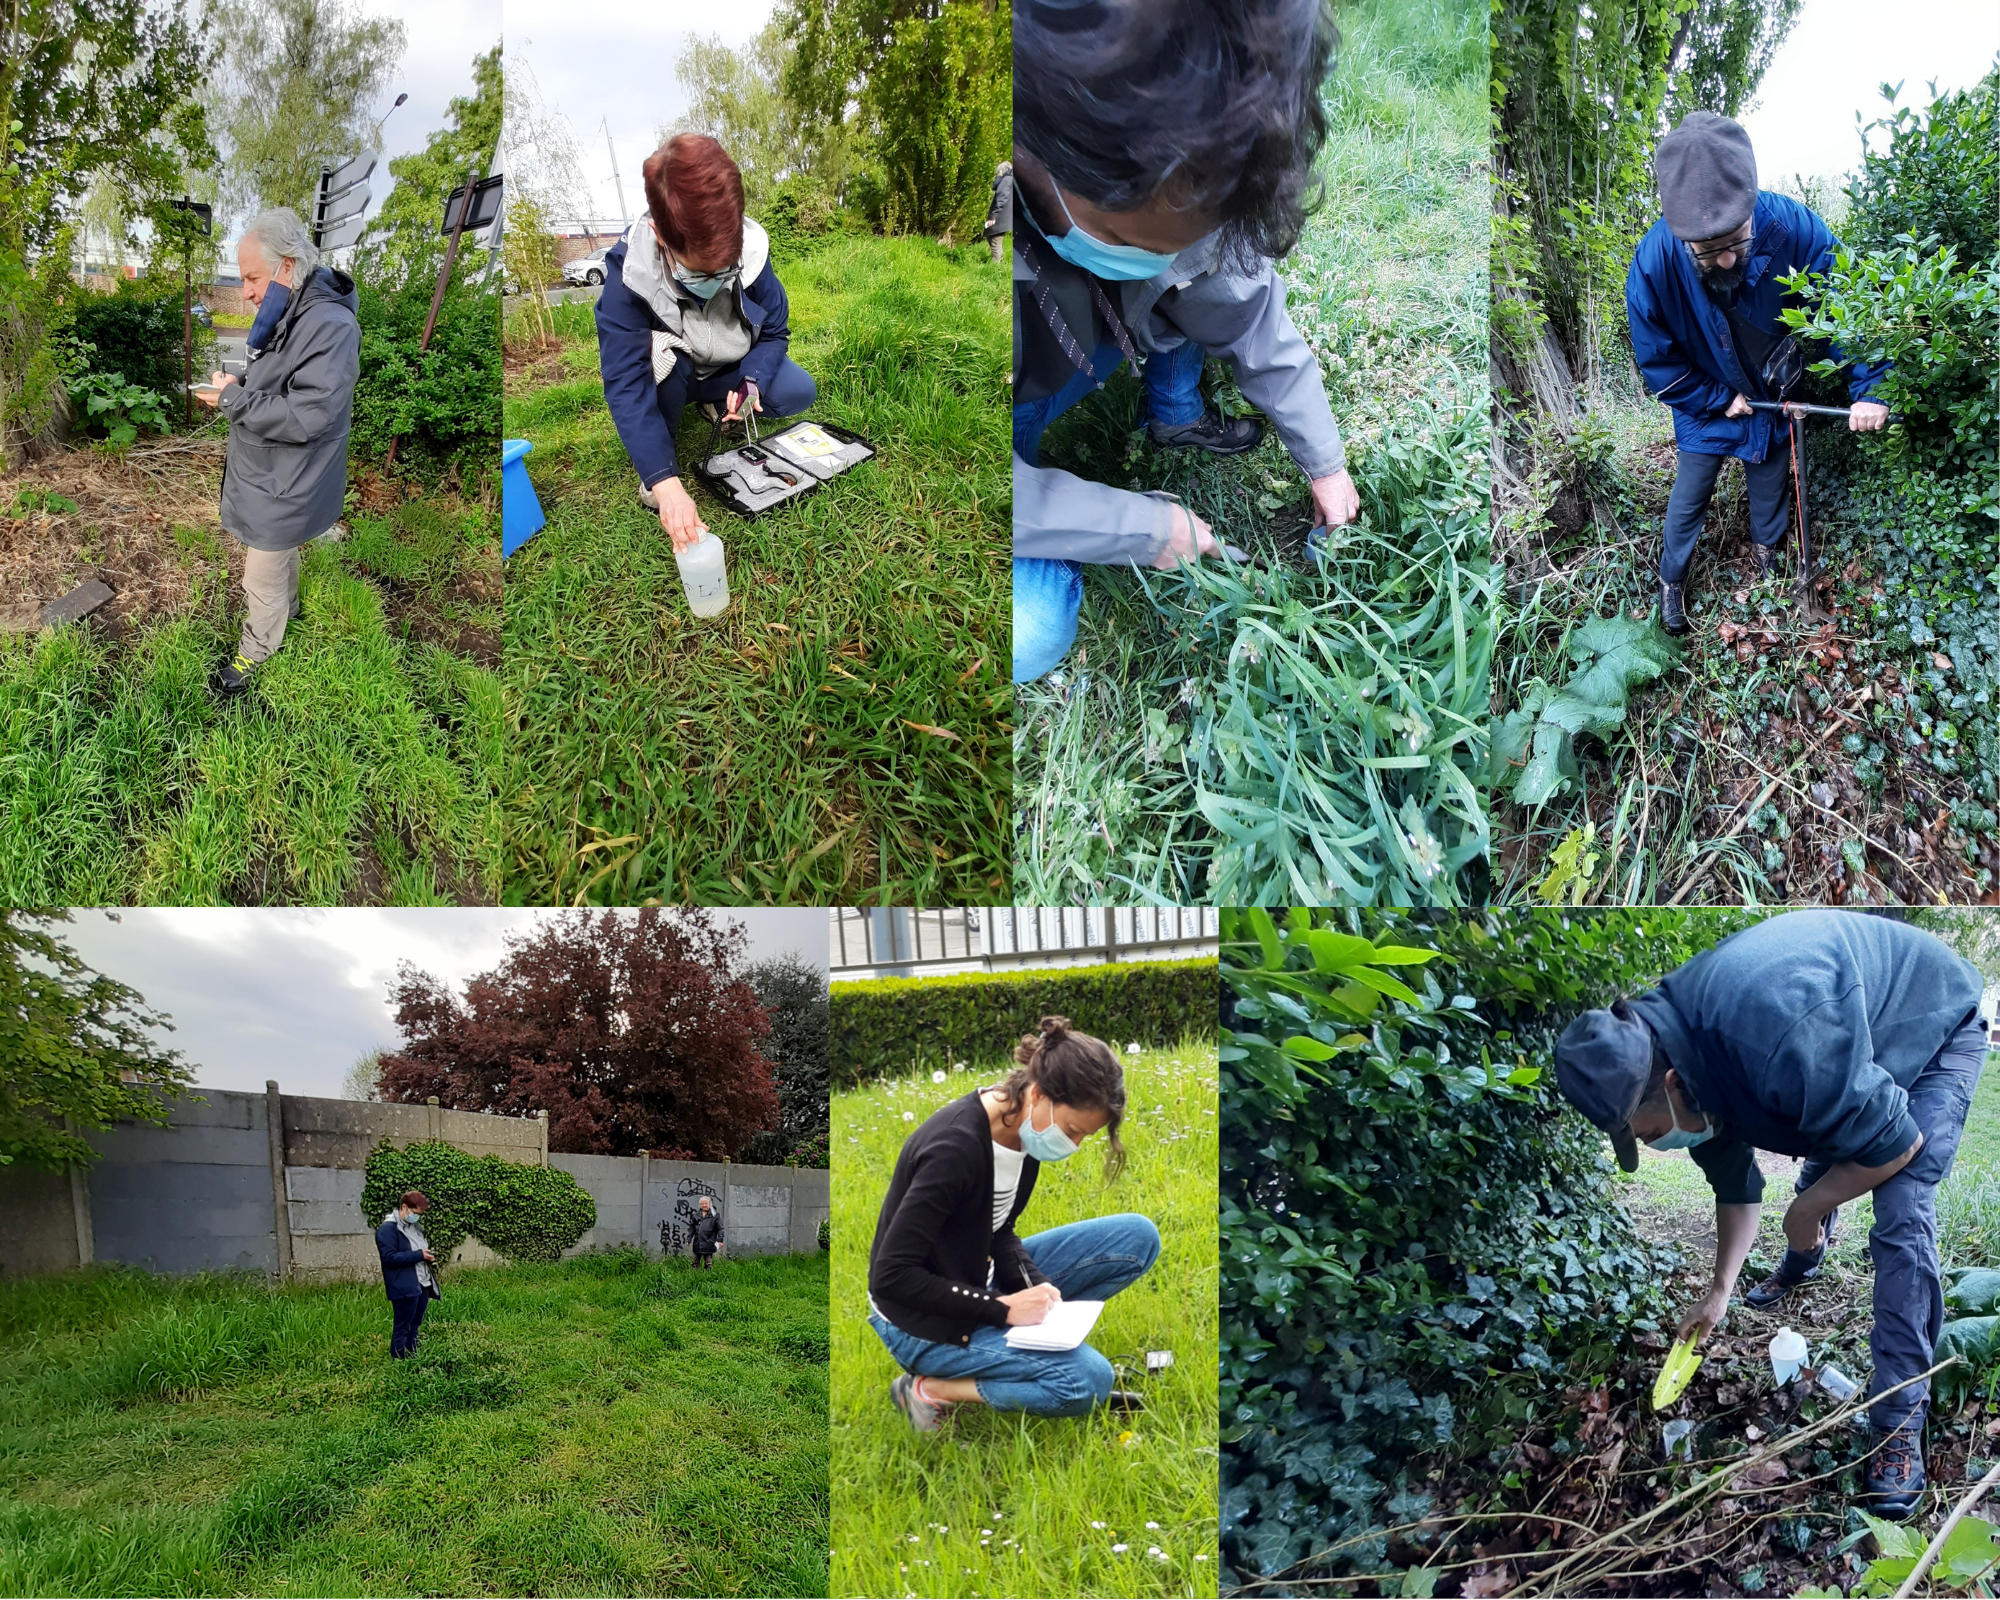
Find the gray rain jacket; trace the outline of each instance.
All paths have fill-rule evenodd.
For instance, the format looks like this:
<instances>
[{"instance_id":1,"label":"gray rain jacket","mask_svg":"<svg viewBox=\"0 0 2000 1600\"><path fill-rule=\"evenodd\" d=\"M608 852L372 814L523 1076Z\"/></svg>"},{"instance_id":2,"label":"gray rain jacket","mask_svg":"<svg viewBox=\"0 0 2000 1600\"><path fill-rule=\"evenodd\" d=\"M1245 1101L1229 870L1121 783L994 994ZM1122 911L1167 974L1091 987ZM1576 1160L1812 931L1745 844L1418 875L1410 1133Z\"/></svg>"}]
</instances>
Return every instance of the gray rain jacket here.
<instances>
[{"instance_id":1,"label":"gray rain jacket","mask_svg":"<svg viewBox=\"0 0 2000 1600\"><path fill-rule=\"evenodd\" d=\"M343 510L353 395L359 372L358 300L352 278L338 270L320 266L292 297L261 355L250 363L244 379L223 389L218 406L230 423L220 508L221 525L247 547L278 552L302 545L335 525Z\"/></svg>"},{"instance_id":2,"label":"gray rain jacket","mask_svg":"<svg viewBox=\"0 0 2000 1600\"><path fill-rule=\"evenodd\" d=\"M1254 276L1228 270L1212 237L1182 251L1168 271L1150 280L1099 283L1121 315L1141 356L1193 341L1230 363L1242 393L1267 416L1300 470L1311 479L1344 469L1344 450L1315 356L1286 311L1286 287L1268 260ZM1151 563L1165 547L1172 529L1171 500L1086 480L1068 472L1029 464L1016 454L1013 464L1015 556L1108 564ZM1088 355L1093 337L1108 337L1092 303L1089 275L1056 255L1043 236L1029 206L1021 205L1013 260L1016 404L1047 397L1076 371L1058 344L1035 298L1043 287ZM1044 275L1039 286L1019 247L1024 239L1034 248Z\"/></svg>"}]
</instances>

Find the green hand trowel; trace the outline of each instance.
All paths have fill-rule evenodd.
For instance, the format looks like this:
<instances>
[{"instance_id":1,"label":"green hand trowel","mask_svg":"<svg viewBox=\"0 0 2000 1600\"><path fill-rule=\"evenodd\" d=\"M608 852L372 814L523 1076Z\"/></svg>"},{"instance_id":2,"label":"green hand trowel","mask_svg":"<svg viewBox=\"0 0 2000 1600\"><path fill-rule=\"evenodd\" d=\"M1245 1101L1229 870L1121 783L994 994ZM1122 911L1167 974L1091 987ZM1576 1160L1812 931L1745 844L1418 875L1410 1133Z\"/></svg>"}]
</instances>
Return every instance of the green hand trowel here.
<instances>
[{"instance_id":1,"label":"green hand trowel","mask_svg":"<svg viewBox=\"0 0 2000 1600\"><path fill-rule=\"evenodd\" d=\"M1678 1341L1672 1348L1656 1381L1653 1393L1654 1410L1665 1409L1679 1399L1688 1387L1703 1359L1702 1355L1695 1350L1691 1336Z\"/></svg>"}]
</instances>

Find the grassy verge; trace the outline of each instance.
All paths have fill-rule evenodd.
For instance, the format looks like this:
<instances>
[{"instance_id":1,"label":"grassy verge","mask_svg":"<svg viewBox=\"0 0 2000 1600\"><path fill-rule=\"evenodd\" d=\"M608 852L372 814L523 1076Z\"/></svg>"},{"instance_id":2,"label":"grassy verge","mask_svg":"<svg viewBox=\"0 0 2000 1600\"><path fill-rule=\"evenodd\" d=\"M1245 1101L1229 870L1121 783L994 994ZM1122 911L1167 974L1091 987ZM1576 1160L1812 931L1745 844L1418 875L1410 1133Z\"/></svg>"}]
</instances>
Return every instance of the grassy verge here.
<instances>
[{"instance_id":1,"label":"grassy verge","mask_svg":"<svg viewBox=\"0 0 2000 1600\"><path fill-rule=\"evenodd\" d=\"M1131 1163L1115 1187L1100 1185L1095 1145L1043 1175L1022 1227L1027 1233L1120 1210L1149 1214L1163 1233L1164 1254L1148 1276L1109 1303L1090 1342L1114 1361L1143 1367L1143 1351L1171 1349L1177 1363L1160 1377L1126 1379L1147 1392L1148 1408L1135 1418L1102 1412L1087 1419L1037 1419L962 1406L938 1436L916 1436L886 1399L895 1365L867 1322L866 1264L882 1196L904 1138L937 1107L1003 1074L947 1069L941 1085L927 1072L838 1095L834 1099L833 1566L837 1593L853 1595L1214 1595L1216 1582L1216 1061L1212 1044L1186 1044L1125 1059L1130 1109L1123 1133Z\"/></svg>"},{"instance_id":2,"label":"grassy verge","mask_svg":"<svg viewBox=\"0 0 2000 1600\"><path fill-rule=\"evenodd\" d=\"M949 252L921 240L867 238L834 242L782 269L791 304L792 354L820 386L812 414L867 435L879 455L793 507L747 523L692 488L729 555L731 608L712 623L690 617L669 544L636 497L638 485L604 404L589 306L556 309L561 351L532 361L511 356L506 434L534 442L528 465L549 523L508 562L506 618L511 767L506 792L510 900L953 904L994 899L1006 886L1007 622L1004 277L977 246ZM710 426L690 407L676 443L683 462L701 451Z\"/></svg>"},{"instance_id":3,"label":"grassy verge","mask_svg":"<svg viewBox=\"0 0 2000 1600\"><path fill-rule=\"evenodd\" d=\"M394 493L350 514L348 540L307 547L301 570L302 615L242 700L224 703L209 687L210 674L234 650L241 622L240 557L212 522L162 528L133 562L174 571L153 586L173 603L141 620L0 637L0 723L9 757L0 771L0 892L13 904L487 901L498 891L497 789L501 728L496 656L500 609L495 518L490 508L441 490L398 503Z\"/></svg>"},{"instance_id":4,"label":"grassy verge","mask_svg":"<svg viewBox=\"0 0 2000 1600\"><path fill-rule=\"evenodd\" d=\"M1807 434L1817 617L1802 618L1795 601L1795 531L1779 574L1759 581L1751 560L1746 489L1739 464L1724 467L1686 583L1690 624L1677 664L1631 697L1614 733L1577 739L1578 779L1537 809L1496 800L1498 898L1531 900L1567 841L1581 869L1562 878L1575 903L1651 904L1684 894L1686 903L1963 904L1981 899L1999 862L1970 756L1972 709L1953 719L1933 712L1967 665L1883 622L1897 535L1853 488L1862 480L1854 443L1822 423ZM1513 523L1501 536L1508 586L1493 684L1496 714L1521 705L1536 677L1558 685L1577 671L1567 643L1578 620L1618 613L1642 620L1654 609L1662 523L1676 468L1670 412L1658 403L1608 394L1594 406L1582 434L1597 513L1571 493Z\"/></svg>"},{"instance_id":5,"label":"grassy verge","mask_svg":"<svg viewBox=\"0 0 2000 1600\"><path fill-rule=\"evenodd\" d=\"M228 1278L162 1280L127 1271L94 1271L0 1287L0 1591L11 1595L382 1594L818 1595L826 1593L826 1268L824 1255L727 1261L708 1275L627 1252L549 1266L460 1271L428 1315L418 1358L391 1365L386 1354L388 1313L378 1284L268 1290L260 1282Z\"/></svg>"},{"instance_id":6,"label":"grassy verge","mask_svg":"<svg viewBox=\"0 0 2000 1600\"><path fill-rule=\"evenodd\" d=\"M1145 437L1137 383L1127 371L1048 430L1042 460L1095 479L1176 493L1224 538L1266 559L1265 570L1172 576L1088 566L1078 646L1057 673L1016 691L1016 896L1025 904L1076 896L1176 904L1346 900L1447 904L1476 893L1486 845L1483 781L1491 598L1484 526L1488 195L1486 14L1464 0L1398 6L1363 0L1342 8L1342 61L1326 94L1335 129L1323 160L1328 202L1281 268L1298 328L1319 357L1364 510L1321 565L1302 552L1311 515L1306 485L1274 436L1238 459L1155 451ZM1248 409L1218 361L1210 385L1226 410Z\"/></svg>"}]
</instances>

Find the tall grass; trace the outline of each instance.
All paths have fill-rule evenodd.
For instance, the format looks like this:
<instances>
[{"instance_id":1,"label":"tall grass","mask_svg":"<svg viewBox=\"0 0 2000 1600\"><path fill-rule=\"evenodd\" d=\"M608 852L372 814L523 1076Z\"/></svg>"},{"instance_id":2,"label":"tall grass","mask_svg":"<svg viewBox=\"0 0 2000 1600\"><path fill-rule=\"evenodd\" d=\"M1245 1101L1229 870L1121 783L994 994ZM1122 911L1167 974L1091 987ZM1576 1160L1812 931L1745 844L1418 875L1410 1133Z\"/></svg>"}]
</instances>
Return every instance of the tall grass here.
<instances>
[{"instance_id":1,"label":"tall grass","mask_svg":"<svg viewBox=\"0 0 2000 1600\"><path fill-rule=\"evenodd\" d=\"M1466 0L1395 6L1370 0L1343 10L1341 63L1326 93L1334 129L1322 162L1328 202L1280 270L1297 327L1318 356L1364 509L1320 563L1299 548L1310 513L1306 486L1274 436L1238 459L1155 451L1146 440L1137 381L1127 372L1055 423L1043 442L1043 461L1101 481L1170 490L1265 566L1252 574L1213 566L1175 577L1088 567L1078 646L1057 673L1017 690L1015 896L1028 904L1068 895L1154 903L1328 901L1455 903L1479 894L1487 848L1483 783L1493 587L1486 538L1486 16ZM1247 409L1220 362L1209 381L1225 410Z\"/></svg>"},{"instance_id":2,"label":"tall grass","mask_svg":"<svg viewBox=\"0 0 2000 1600\"><path fill-rule=\"evenodd\" d=\"M0 1286L0 1591L9 1594L824 1594L826 1590L826 1262L819 1256L727 1260L710 1275L625 1252L553 1265L452 1272L413 1361L387 1360L388 1309L377 1284L267 1290L259 1279L226 1276L170 1280L114 1268Z\"/></svg>"},{"instance_id":3,"label":"tall grass","mask_svg":"<svg viewBox=\"0 0 2000 1600\"><path fill-rule=\"evenodd\" d=\"M496 679L472 660L391 619L382 588L362 575L393 551L421 616L497 626L498 607L449 592L460 571L491 559L491 519L474 512L453 518L415 501L387 517L355 517L353 546L308 547L300 576L303 614L241 702L222 702L209 687L210 674L235 646L241 608L215 559L191 614L150 625L123 642L106 643L82 627L0 644L0 895L13 904L341 902L353 898L430 904L493 895L499 848L495 794L502 716Z\"/></svg>"},{"instance_id":4,"label":"tall grass","mask_svg":"<svg viewBox=\"0 0 2000 1600\"><path fill-rule=\"evenodd\" d=\"M1003 1073L953 1070L937 1085L928 1071L838 1095L834 1100L833 1557L835 1593L847 1595L1213 1595L1217 1538L1216 1292L1217 1066L1212 1044L1188 1043L1127 1058L1129 1167L1115 1185L1101 1184L1095 1144L1059 1167L1045 1168L1021 1227L1024 1234L1106 1213L1135 1210L1156 1220L1164 1253L1146 1278L1109 1302L1090 1342L1128 1372L1123 1382L1146 1394L1147 1410L1131 1416L1102 1411L1086 1419L1038 1419L962 1405L939 1435L917 1436L886 1398L896 1367L866 1320L866 1262L882 1197L904 1138L934 1109ZM1151 1380L1144 1376L1146 1350L1172 1350L1175 1366Z\"/></svg>"},{"instance_id":5,"label":"tall grass","mask_svg":"<svg viewBox=\"0 0 2000 1600\"><path fill-rule=\"evenodd\" d=\"M948 252L925 240L865 238L832 243L782 270L791 302L792 355L819 383L812 413L870 437L878 456L793 506L748 523L725 511L683 475L729 554L732 605L714 622L690 617L667 539L637 499L638 483L605 410L589 306L558 307L561 364L508 402L506 431L535 443L528 464L549 524L508 561L506 618L511 774L508 784L509 899L616 902L953 903L988 900L1005 887L1008 699L1004 278L976 246ZM710 426L689 408L677 443L684 464L703 450Z\"/></svg>"}]
</instances>

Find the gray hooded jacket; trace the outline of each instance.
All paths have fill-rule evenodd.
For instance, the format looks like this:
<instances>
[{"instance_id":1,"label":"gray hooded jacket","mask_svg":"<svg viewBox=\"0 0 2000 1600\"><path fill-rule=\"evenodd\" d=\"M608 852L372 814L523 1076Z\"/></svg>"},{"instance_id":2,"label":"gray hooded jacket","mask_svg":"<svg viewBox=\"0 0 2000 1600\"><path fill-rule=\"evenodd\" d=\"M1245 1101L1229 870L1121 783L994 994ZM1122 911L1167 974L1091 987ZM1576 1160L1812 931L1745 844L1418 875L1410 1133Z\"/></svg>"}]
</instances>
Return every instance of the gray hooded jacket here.
<instances>
[{"instance_id":1,"label":"gray hooded jacket","mask_svg":"<svg viewBox=\"0 0 2000 1600\"><path fill-rule=\"evenodd\" d=\"M1287 313L1285 286L1269 261L1253 276L1230 270L1212 236L1182 251L1167 272L1149 280L1103 284L1143 357L1193 341L1230 363L1242 393L1267 416L1298 467L1310 479L1342 471L1346 459L1317 360ZM1173 526L1171 499L1092 482L1060 469L1031 465L1014 456L1013 556L1099 563L1151 563L1165 547ZM1067 364L1058 372L1048 360L1056 345L1034 297L1044 287L1088 354L1095 320L1087 274L1056 255L1041 234L1029 207L1022 206L1014 256L1016 401L1037 398L1075 369ZM1034 248L1047 280L1040 285L1019 249L1024 237ZM1042 384L1025 380L1036 366L1050 366Z\"/></svg>"},{"instance_id":2,"label":"gray hooded jacket","mask_svg":"<svg viewBox=\"0 0 2000 1600\"><path fill-rule=\"evenodd\" d=\"M302 545L335 525L343 510L353 395L359 372L358 300L352 278L337 270L320 266L291 300L260 357L251 362L244 379L223 389L218 406L230 423L220 509L221 525L247 547L281 552Z\"/></svg>"}]
</instances>

